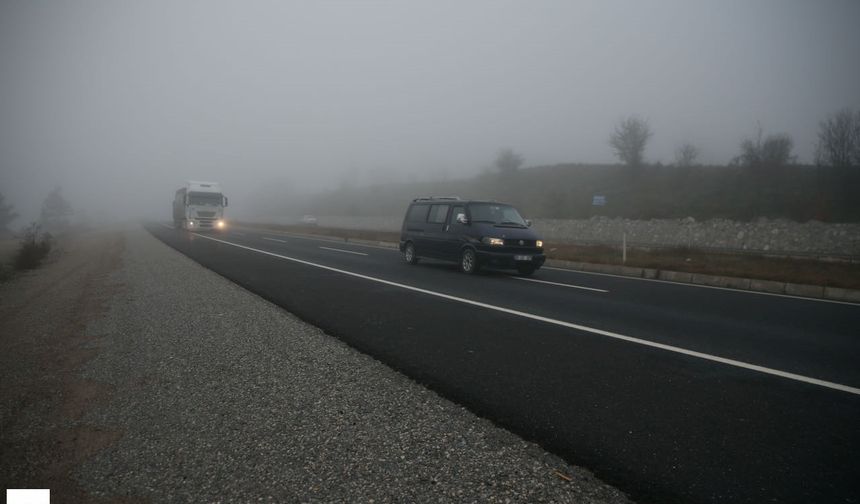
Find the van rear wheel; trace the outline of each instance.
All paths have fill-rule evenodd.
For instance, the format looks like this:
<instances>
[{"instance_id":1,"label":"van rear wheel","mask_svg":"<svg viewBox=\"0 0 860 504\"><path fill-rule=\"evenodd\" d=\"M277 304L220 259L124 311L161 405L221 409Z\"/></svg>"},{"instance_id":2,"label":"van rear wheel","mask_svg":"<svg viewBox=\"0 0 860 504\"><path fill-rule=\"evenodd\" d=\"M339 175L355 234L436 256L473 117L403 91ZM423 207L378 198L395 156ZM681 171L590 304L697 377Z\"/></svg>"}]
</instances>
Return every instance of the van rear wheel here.
<instances>
[{"instance_id":1,"label":"van rear wheel","mask_svg":"<svg viewBox=\"0 0 860 504\"><path fill-rule=\"evenodd\" d=\"M404 259L408 264L412 265L417 264L418 260L415 250L415 248L412 242L408 242L405 246L403 254Z\"/></svg>"},{"instance_id":2,"label":"van rear wheel","mask_svg":"<svg viewBox=\"0 0 860 504\"><path fill-rule=\"evenodd\" d=\"M466 274L475 274L480 268L477 256L474 250L470 248L467 248L462 251L460 261L460 271Z\"/></svg>"}]
</instances>

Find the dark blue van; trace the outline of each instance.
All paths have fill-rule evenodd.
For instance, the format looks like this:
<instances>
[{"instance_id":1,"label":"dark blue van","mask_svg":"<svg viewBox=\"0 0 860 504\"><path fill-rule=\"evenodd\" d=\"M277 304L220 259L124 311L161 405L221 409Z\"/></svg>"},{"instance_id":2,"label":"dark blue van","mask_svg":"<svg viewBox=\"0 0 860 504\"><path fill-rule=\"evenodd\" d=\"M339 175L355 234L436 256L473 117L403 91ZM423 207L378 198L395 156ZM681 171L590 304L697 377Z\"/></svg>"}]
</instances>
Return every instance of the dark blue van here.
<instances>
[{"instance_id":1,"label":"dark blue van","mask_svg":"<svg viewBox=\"0 0 860 504\"><path fill-rule=\"evenodd\" d=\"M455 197L416 198L410 204L403 222L400 241L400 249L406 262L415 265L420 257L439 259L458 262L461 271L468 274L476 273L483 265L514 269L523 275L529 275L541 267L545 261L542 241L530 227L532 222L524 219L514 206L493 201L462 200Z\"/></svg>"}]
</instances>

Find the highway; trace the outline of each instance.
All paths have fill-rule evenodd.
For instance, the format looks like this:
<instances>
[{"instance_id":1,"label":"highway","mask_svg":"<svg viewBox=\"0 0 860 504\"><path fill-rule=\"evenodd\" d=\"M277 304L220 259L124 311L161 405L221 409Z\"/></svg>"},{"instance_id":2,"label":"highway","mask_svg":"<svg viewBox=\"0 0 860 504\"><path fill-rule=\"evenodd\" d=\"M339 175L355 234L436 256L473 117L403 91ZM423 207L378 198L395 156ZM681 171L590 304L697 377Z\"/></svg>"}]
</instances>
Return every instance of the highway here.
<instances>
[{"instance_id":1,"label":"highway","mask_svg":"<svg viewBox=\"0 0 860 504\"><path fill-rule=\"evenodd\" d=\"M404 263L396 249L244 228L209 234L190 233L151 223L146 228L160 240L196 261L453 400L578 465L583 465L639 502L860 502L860 463L855 451L860 447L860 305L544 268L525 280L505 272L486 271L472 277L457 272L456 265L425 260L414 266Z\"/></svg>"}]
</instances>

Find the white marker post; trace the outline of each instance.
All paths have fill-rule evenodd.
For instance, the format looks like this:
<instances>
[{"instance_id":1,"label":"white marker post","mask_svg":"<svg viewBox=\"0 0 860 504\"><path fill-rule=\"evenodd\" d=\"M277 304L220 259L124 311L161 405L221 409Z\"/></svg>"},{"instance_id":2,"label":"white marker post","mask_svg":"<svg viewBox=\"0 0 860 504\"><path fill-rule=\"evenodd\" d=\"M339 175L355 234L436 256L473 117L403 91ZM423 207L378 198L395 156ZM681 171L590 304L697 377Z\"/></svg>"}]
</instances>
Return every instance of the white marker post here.
<instances>
[{"instance_id":1,"label":"white marker post","mask_svg":"<svg viewBox=\"0 0 860 504\"><path fill-rule=\"evenodd\" d=\"M626 232L624 232L622 238L622 264L626 264L627 251L626 242Z\"/></svg>"}]
</instances>

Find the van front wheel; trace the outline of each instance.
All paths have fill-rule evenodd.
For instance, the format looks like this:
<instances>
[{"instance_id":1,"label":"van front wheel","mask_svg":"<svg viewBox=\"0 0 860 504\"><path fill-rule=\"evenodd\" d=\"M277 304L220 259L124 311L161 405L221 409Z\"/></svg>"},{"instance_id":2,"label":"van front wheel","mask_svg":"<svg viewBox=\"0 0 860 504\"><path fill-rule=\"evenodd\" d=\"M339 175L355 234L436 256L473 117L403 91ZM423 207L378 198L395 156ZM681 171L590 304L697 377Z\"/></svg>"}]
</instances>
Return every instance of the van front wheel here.
<instances>
[{"instance_id":1,"label":"van front wheel","mask_svg":"<svg viewBox=\"0 0 860 504\"><path fill-rule=\"evenodd\" d=\"M412 265L417 264L418 260L413 243L409 242L405 245L403 255L404 259L408 264Z\"/></svg>"},{"instance_id":2,"label":"van front wheel","mask_svg":"<svg viewBox=\"0 0 860 504\"><path fill-rule=\"evenodd\" d=\"M480 268L478 261L477 256L474 250L470 248L467 248L462 251L461 255L460 264L460 269L463 273L468 274L473 274L477 272Z\"/></svg>"}]
</instances>

